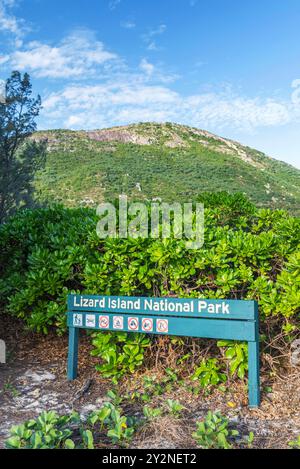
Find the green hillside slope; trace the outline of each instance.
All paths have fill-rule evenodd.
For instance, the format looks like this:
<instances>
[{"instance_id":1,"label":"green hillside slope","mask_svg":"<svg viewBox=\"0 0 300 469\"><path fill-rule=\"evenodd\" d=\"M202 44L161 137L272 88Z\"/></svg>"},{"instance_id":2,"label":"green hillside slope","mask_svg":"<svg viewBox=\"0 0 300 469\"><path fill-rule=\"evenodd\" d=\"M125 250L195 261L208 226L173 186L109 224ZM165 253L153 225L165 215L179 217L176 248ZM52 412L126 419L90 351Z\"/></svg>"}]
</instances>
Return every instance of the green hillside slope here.
<instances>
[{"instance_id":1,"label":"green hillside slope","mask_svg":"<svg viewBox=\"0 0 300 469\"><path fill-rule=\"evenodd\" d=\"M40 132L36 133L33 138L38 139L48 138L48 154L46 168L38 174L36 182L38 197L42 200L62 202L67 206L86 205L95 205L99 202L117 197L122 192L132 198L149 199L159 197L166 201L188 201L203 191L215 191L244 192L259 206L275 208L288 208L294 213L300 213L300 171L287 164L268 157L262 153L234 142L195 128L168 123L164 124L144 123L89 132L59 130Z\"/></svg>"}]
</instances>

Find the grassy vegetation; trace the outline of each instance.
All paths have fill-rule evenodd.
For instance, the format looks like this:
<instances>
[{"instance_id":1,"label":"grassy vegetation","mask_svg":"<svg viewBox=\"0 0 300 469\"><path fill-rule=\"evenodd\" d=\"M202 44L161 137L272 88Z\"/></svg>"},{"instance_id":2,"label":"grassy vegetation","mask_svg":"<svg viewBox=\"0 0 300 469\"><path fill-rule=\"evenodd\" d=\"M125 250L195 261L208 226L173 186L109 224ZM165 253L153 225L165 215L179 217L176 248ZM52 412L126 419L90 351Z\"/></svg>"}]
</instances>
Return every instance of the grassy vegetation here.
<instances>
[{"instance_id":1,"label":"grassy vegetation","mask_svg":"<svg viewBox=\"0 0 300 469\"><path fill-rule=\"evenodd\" d=\"M259 207L286 208L296 215L300 213L300 171L286 164L267 157L263 154L247 147L206 134L200 134L196 129L172 124L140 124L114 130L101 131L94 134L58 130L38 133L37 138L47 137L49 141L46 168L37 175L36 186L39 200L61 202L70 207L80 204L93 205L105 200L115 199L123 191L131 198L149 199L159 197L166 201L189 201L203 191L216 191L243 192Z\"/></svg>"}]
</instances>

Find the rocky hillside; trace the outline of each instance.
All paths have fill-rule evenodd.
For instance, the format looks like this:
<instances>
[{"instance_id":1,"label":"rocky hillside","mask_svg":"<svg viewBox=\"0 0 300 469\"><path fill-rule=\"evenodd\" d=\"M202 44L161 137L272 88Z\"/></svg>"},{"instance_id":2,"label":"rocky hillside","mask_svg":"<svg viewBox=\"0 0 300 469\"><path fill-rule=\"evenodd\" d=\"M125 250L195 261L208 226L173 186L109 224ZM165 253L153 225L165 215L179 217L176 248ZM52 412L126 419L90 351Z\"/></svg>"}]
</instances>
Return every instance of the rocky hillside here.
<instances>
[{"instance_id":1,"label":"rocky hillside","mask_svg":"<svg viewBox=\"0 0 300 469\"><path fill-rule=\"evenodd\" d=\"M38 132L33 136L36 140L48 138L48 155L46 168L38 174L36 185L40 199L62 202L67 206L84 205L95 205L104 200L109 200L116 197L122 192L132 198L149 199L159 197L166 201L187 201L193 199L199 192L226 190L232 192L240 191L245 193L260 206L276 208L286 207L295 213L300 213L300 171L289 165L271 158L262 153L233 141L216 136L206 131L171 123L157 124L153 122L93 131L76 131L58 130Z\"/></svg>"}]
</instances>

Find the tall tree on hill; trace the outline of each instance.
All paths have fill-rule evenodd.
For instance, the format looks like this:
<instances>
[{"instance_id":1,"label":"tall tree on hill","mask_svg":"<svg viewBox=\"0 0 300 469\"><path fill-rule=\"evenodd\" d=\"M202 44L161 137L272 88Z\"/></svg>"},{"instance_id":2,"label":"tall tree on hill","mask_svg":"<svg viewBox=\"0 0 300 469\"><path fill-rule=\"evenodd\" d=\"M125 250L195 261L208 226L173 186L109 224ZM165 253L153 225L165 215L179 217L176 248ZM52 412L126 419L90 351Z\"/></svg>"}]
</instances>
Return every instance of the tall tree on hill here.
<instances>
[{"instance_id":1,"label":"tall tree on hill","mask_svg":"<svg viewBox=\"0 0 300 469\"><path fill-rule=\"evenodd\" d=\"M22 77L18 71L14 71L6 82L5 89L5 93L0 100L0 224L2 223L19 208L25 208L33 206L34 202L33 193L33 183L36 170L42 167L45 161L45 152L46 142L37 142L27 138L36 130L36 124L35 120L38 115L41 108L41 97L32 98L32 87L29 75L25 73Z\"/></svg>"}]
</instances>

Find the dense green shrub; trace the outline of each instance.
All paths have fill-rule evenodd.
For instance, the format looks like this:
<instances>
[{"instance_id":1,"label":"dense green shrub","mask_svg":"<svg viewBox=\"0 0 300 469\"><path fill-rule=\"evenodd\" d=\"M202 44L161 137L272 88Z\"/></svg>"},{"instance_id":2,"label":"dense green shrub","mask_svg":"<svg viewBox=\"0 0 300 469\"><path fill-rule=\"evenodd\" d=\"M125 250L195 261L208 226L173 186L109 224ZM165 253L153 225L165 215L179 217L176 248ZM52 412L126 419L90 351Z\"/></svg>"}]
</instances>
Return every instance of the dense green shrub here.
<instances>
[{"instance_id":1,"label":"dense green shrub","mask_svg":"<svg viewBox=\"0 0 300 469\"><path fill-rule=\"evenodd\" d=\"M261 319L271 318L273 323L284 325L297 319L300 305L300 220L289 216L285 211L257 210L246 204L242 207L235 201L232 211L227 203L226 217L219 205L208 207L205 211L205 242L203 248L194 251L186 249L184 241L173 239L162 240L148 239L99 239L95 231L97 219L94 211L87 209L69 209L58 207L21 212L0 228L0 294L5 310L11 314L23 319L27 326L38 331L46 332L53 325L60 333L65 329L66 295L70 292L82 292L92 294L148 295L163 296L173 295L189 297L232 298L255 299L259 301Z\"/></svg>"},{"instance_id":2,"label":"dense green shrub","mask_svg":"<svg viewBox=\"0 0 300 469\"><path fill-rule=\"evenodd\" d=\"M192 377L193 380L199 380L201 387L205 388L211 385L216 385L225 381L226 381L226 375L221 372L221 368L216 359L212 358L207 360L203 359L200 365L195 371Z\"/></svg>"},{"instance_id":3,"label":"dense green shrub","mask_svg":"<svg viewBox=\"0 0 300 469\"><path fill-rule=\"evenodd\" d=\"M94 211L86 209L65 210L61 207L21 212L6 224L0 227L0 284L1 300L8 311L24 320L29 327L38 331L47 332L48 327L53 325L63 330L65 326L66 296L69 290L82 289L82 271L88 260L90 251L87 247L87 239L95 227L96 219Z\"/></svg>"},{"instance_id":4,"label":"dense green shrub","mask_svg":"<svg viewBox=\"0 0 300 469\"><path fill-rule=\"evenodd\" d=\"M150 342L149 338L142 334L133 334L121 332L107 332L106 334L100 333L93 334L93 342L94 348L92 352L93 356L101 357L104 363L95 367L105 377L111 377L116 379L128 372L133 373L143 362L145 348L149 346Z\"/></svg>"}]
</instances>

